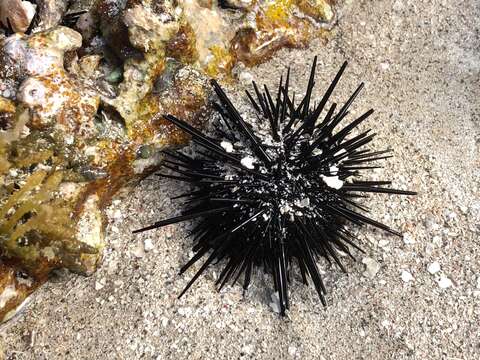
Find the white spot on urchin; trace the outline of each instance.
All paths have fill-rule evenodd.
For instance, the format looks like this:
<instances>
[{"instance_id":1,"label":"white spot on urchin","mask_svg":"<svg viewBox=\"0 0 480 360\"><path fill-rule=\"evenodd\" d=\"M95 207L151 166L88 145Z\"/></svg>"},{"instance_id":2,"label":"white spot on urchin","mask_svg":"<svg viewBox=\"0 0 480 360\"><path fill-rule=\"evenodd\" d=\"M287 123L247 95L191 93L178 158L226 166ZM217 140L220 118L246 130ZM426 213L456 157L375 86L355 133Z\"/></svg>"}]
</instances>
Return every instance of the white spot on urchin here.
<instances>
[{"instance_id":1,"label":"white spot on urchin","mask_svg":"<svg viewBox=\"0 0 480 360\"><path fill-rule=\"evenodd\" d=\"M337 166L330 166L330 173L337 173L339 169Z\"/></svg>"},{"instance_id":2,"label":"white spot on urchin","mask_svg":"<svg viewBox=\"0 0 480 360\"><path fill-rule=\"evenodd\" d=\"M241 164L245 167L249 169L254 169L254 165L255 159L253 157L247 156L241 159Z\"/></svg>"},{"instance_id":3,"label":"white spot on urchin","mask_svg":"<svg viewBox=\"0 0 480 360\"><path fill-rule=\"evenodd\" d=\"M300 200L295 200L295 205L300 208L308 207L310 204L310 199L307 197Z\"/></svg>"},{"instance_id":4,"label":"white spot on urchin","mask_svg":"<svg viewBox=\"0 0 480 360\"><path fill-rule=\"evenodd\" d=\"M340 180L338 176L326 176L322 175L321 177L323 181L324 181L326 185L337 190L343 187L344 182L341 180Z\"/></svg>"},{"instance_id":5,"label":"white spot on urchin","mask_svg":"<svg viewBox=\"0 0 480 360\"><path fill-rule=\"evenodd\" d=\"M233 151L233 147L232 143L231 143L227 141L222 141L220 145L221 145L222 149L223 147L227 153L232 153Z\"/></svg>"},{"instance_id":6,"label":"white spot on urchin","mask_svg":"<svg viewBox=\"0 0 480 360\"><path fill-rule=\"evenodd\" d=\"M279 209L281 214L283 215L283 214L291 212L292 209L290 205L291 204L285 203L281 205Z\"/></svg>"}]
</instances>

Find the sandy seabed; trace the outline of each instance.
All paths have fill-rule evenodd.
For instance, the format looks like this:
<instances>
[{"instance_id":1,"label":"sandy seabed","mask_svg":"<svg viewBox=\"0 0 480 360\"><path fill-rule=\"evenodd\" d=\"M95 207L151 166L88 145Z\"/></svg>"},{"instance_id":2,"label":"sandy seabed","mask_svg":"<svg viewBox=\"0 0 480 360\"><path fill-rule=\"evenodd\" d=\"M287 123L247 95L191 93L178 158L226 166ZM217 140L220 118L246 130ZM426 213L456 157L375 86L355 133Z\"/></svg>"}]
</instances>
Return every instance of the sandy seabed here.
<instances>
[{"instance_id":1,"label":"sandy seabed","mask_svg":"<svg viewBox=\"0 0 480 360\"><path fill-rule=\"evenodd\" d=\"M360 242L367 254L356 253L359 262L347 262L349 274L345 275L336 267L322 266L328 293L328 308L321 307L313 288L306 288L295 278L291 287L291 310L287 318L280 318L270 307L271 283L260 274L245 297L240 286L230 287L220 293L215 292L214 281L220 268L215 266L180 300L175 299L194 272L179 277L178 269L191 254L189 240L185 238L187 226L172 226L135 237L130 231L172 214L178 207L169 197L182 191L177 183L150 178L114 202L109 211L110 223L107 232L108 247L101 269L90 279L61 273L38 292L26 313L0 335L0 346L7 359L386 359L480 359L480 189L480 2L473 0L458 2L447 0L419 1L349 1L341 2L339 22L328 43L314 42L307 50L282 50L274 60L250 70L252 76L273 87L289 64L299 93L304 89L313 55L319 55L317 95L323 90L343 61L348 60L349 66L335 94L336 99L343 102L362 80L366 87L354 106L354 116L373 107L376 111L367 125L379 133L373 145L378 149L393 147L395 157L384 164L386 168L373 172L372 177L393 179L394 187L417 190L420 194L414 198L374 196L369 203L376 218L402 231L403 239L369 228L360 230ZM242 89L236 89L235 103L245 102Z\"/></svg>"}]
</instances>

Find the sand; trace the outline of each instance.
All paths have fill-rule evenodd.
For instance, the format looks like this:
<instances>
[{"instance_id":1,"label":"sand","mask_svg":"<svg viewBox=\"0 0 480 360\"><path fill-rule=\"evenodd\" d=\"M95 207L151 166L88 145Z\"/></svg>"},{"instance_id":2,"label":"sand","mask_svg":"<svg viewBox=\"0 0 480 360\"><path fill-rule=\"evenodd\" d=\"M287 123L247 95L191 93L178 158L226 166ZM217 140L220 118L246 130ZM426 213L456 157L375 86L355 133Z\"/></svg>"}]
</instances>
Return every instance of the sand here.
<instances>
[{"instance_id":1,"label":"sand","mask_svg":"<svg viewBox=\"0 0 480 360\"><path fill-rule=\"evenodd\" d=\"M391 178L395 187L418 190L417 197L375 196L368 202L376 218L400 230L405 235L400 238L369 228L360 229L359 237L366 254L356 253L359 262L346 261L350 273L346 276L336 267L322 266L328 291L328 307L322 307L313 289L305 287L295 278L291 287L291 310L286 318L279 317L270 306L271 283L259 273L245 297L240 286L229 287L220 293L215 292L214 281L221 268L213 267L182 300L175 299L194 272L179 276L178 269L191 254L189 240L185 239L187 226L173 226L135 236L130 231L172 214L180 208L169 198L182 190L175 182L149 178L117 199L109 210L108 245L102 266L94 276L87 278L65 273L58 274L38 292L24 315L0 334L0 351L4 349L6 359L374 359L480 359L480 226L479 167L480 125L480 35L479 31L480 3L474 0L459 2L444 0L422 1L351 1L341 2L339 22L328 43L317 41L305 50L283 50L271 61L250 71L252 76L273 86L287 65L291 65L299 93L307 81L308 65L315 54L319 56L318 95L345 59L350 64L335 95L339 101L346 99L360 81L365 81L365 89L354 107L356 115L373 107L377 111L367 125L379 133L374 144L377 148L394 148L395 157L387 162L384 169L373 172L371 178ZM239 92L235 103L245 101Z\"/></svg>"}]
</instances>

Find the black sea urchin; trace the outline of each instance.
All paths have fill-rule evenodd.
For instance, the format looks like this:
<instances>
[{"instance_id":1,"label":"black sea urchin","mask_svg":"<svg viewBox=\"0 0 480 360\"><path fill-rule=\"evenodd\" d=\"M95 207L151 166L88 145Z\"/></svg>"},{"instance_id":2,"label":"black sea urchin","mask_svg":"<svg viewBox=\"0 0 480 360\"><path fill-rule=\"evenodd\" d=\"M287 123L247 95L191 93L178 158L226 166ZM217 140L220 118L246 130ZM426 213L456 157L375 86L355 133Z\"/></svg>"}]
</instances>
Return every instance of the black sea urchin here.
<instances>
[{"instance_id":1,"label":"black sea urchin","mask_svg":"<svg viewBox=\"0 0 480 360\"><path fill-rule=\"evenodd\" d=\"M158 222L135 232L143 231L197 218L201 219L191 233L195 242L193 249L195 254L181 270L181 274L203 257L208 257L180 295L181 297L213 261L225 260L225 264L216 284L221 288L231 279L234 284L243 273L243 289L249 287L254 267L261 267L273 277L274 287L279 297L281 315L289 308L288 290L289 274L296 262L306 285L310 277L324 306L326 290L316 264L319 257L334 261L342 270L346 271L338 255L339 250L353 258L349 246L361 250L356 244L354 235L344 226L349 222L358 225L369 224L396 235L400 233L364 215L367 210L357 202L357 198L363 198L367 192L410 195L414 192L384 188L390 181L355 181L361 171L375 168L372 163L389 157L389 151L373 151L364 147L375 137L369 130L350 136L353 130L372 114L373 110L368 111L344 127L337 130L338 126L346 117L350 106L363 87L363 82L340 109L334 102L324 116L320 117L347 64L343 64L321 100L314 106L310 107L316 64L315 58L305 96L298 105L289 94L289 69L284 83L282 78L274 101L266 86L263 94L253 82L257 100L247 91L248 97L256 114L256 121L250 125L245 121L215 80L210 81L220 101L213 104L220 117L214 131L215 137L207 136L176 117L167 114L166 119L191 135L194 143L202 150L192 157L178 151L166 151L163 167L175 173L158 175L192 183L198 188L179 197L188 198L182 215Z\"/></svg>"}]
</instances>

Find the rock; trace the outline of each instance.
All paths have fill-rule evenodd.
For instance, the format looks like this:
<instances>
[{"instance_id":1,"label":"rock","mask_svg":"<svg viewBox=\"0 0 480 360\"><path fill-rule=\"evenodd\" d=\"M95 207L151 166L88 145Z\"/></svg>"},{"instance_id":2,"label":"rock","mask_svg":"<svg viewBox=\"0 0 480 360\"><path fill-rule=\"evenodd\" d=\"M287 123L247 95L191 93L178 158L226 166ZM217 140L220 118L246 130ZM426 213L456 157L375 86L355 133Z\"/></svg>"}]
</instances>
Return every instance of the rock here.
<instances>
[{"instance_id":1,"label":"rock","mask_svg":"<svg viewBox=\"0 0 480 360\"><path fill-rule=\"evenodd\" d=\"M29 28L31 22L35 15L36 11L35 5L28 1L14 0L2 0L0 3L0 22L6 29L10 25L13 31L23 33Z\"/></svg>"},{"instance_id":2,"label":"rock","mask_svg":"<svg viewBox=\"0 0 480 360\"><path fill-rule=\"evenodd\" d=\"M95 282L95 290L97 291L102 290L105 286L106 279L105 281L105 279L101 279L96 281Z\"/></svg>"},{"instance_id":3,"label":"rock","mask_svg":"<svg viewBox=\"0 0 480 360\"><path fill-rule=\"evenodd\" d=\"M415 241L412 235L408 233L404 233L406 234L403 234L403 240L406 245L409 245L415 243Z\"/></svg>"},{"instance_id":4,"label":"rock","mask_svg":"<svg viewBox=\"0 0 480 360\"><path fill-rule=\"evenodd\" d=\"M364 275L368 277L369 278L373 278L377 274L380 269L380 264L373 259L368 257L362 259L362 263L365 264L365 268Z\"/></svg>"},{"instance_id":5,"label":"rock","mask_svg":"<svg viewBox=\"0 0 480 360\"><path fill-rule=\"evenodd\" d=\"M244 345L241 350L243 354L252 355L254 353L254 349L255 349L254 345L250 344L246 344L248 345Z\"/></svg>"},{"instance_id":6,"label":"rock","mask_svg":"<svg viewBox=\"0 0 480 360\"><path fill-rule=\"evenodd\" d=\"M453 286L453 282L447 277L443 275L442 275L438 281L439 282L437 282L440 288L445 289L450 287Z\"/></svg>"},{"instance_id":7,"label":"rock","mask_svg":"<svg viewBox=\"0 0 480 360\"><path fill-rule=\"evenodd\" d=\"M380 241L379 239L378 245L383 248L388 246L390 242L388 241L390 240L382 239Z\"/></svg>"},{"instance_id":8,"label":"rock","mask_svg":"<svg viewBox=\"0 0 480 360\"><path fill-rule=\"evenodd\" d=\"M280 301L278 292L275 292L271 294L271 301L269 305L274 312L276 313L280 313L281 311Z\"/></svg>"},{"instance_id":9,"label":"rock","mask_svg":"<svg viewBox=\"0 0 480 360\"><path fill-rule=\"evenodd\" d=\"M152 241L152 239L148 238L146 240L145 238L144 244L144 248L146 252L148 252L154 250L155 247Z\"/></svg>"},{"instance_id":10,"label":"rock","mask_svg":"<svg viewBox=\"0 0 480 360\"><path fill-rule=\"evenodd\" d=\"M407 283L413 280L414 278L411 273L405 270L404 269L401 273L401 277L402 281L406 282Z\"/></svg>"},{"instance_id":11,"label":"rock","mask_svg":"<svg viewBox=\"0 0 480 360\"><path fill-rule=\"evenodd\" d=\"M439 247L441 247L443 243L442 238L440 236L436 235L437 236L434 236L432 240L435 245Z\"/></svg>"},{"instance_id":12,"label":"rock","mask_svg":"<svg viewBox=\"0 0 480 360\"><path fill-rule=\"evenodd\" d=\"M87 246L93 250L93 253L85 253L80 256L80 259L65 260L65 265L73 271L75 271L89 275L95 271L102 252L105 246L105 235L104 230L105 224L101 210L100 199L97 194L92 194L85 199L81 212L79 212L75 229L76 239L81 244Z\"/></svg>"},{"instance_id":13,"label":"rock","mask_svg":"<svg viewBox=\"0 0 480 360\"><path fill-rule=\"evenodd\" d=\"M428 264L427 271L431 274L435 274L441 270L440 264L439 263L435 261L436 262L432 262L429 266Z\"/></svg>"},{"instance_id":14,"label":"rock","mask_svg":"<svg viewBox=\"0 0 480 360\"><path fill-rule=\"evenodd\" d=\"M135 257L140 258L144 257L145 256L145 252L144 245L141 243L140 243L136 245L132 251L132 253Z\"/></svg>"},{"instance_id":15,"label":"rock","mask_svg":"<svg viewBox=\"0 0 480 360\"><path fill-rule=\"evenodd\" d=\"M290 356L294 357L295 356L297 352L297 348L294 346L289 346L288 348L288 352Z\"/></svg>"},{"instance_id":16,"label":"rock","mask_svg":"<svg viewBox=\"0 0 480 360\"><path fill-rule=\"evenodd\" d=\"M44 31L55 27L60 24L66 11L68 3L68 0L38 0L38 7L39 17L41 21L36 31L39 30Z\"/></svg>"},{"instance_id":17,"label":"rock","mask_svg":"<svg viewBox=\"0 0 480 360\"><path fill-rule=\"evenodd\" d=\"M101 55L86 55L79 59L78 63L81 74L86 78L90 78L94 76L98 70L101 59Z\"/></svg>"},{"instance_id":18,"label":"rock","mask_svg":"<svg viewBox=\"0 0 480 360\"><path fill-rule=\"evenodd\" d=\"M253 79L253 77L251 73L247 71L242 71L239 76L239 79L241 83L245 85L249 85L252 83Z\"/></svg>"},{"instance_id":19,"label":"rock","mask_svg":"<svg viewBox=\"0 0 480 360\"><path fill-rule=\"evenodd\" d=\"M23 33L28 29L36 12L35 7L32 3L28 1L14 0L2 0L0 3L0 23L7 29L10 25L13 31Z\"/></svg>"}]
</instances>

